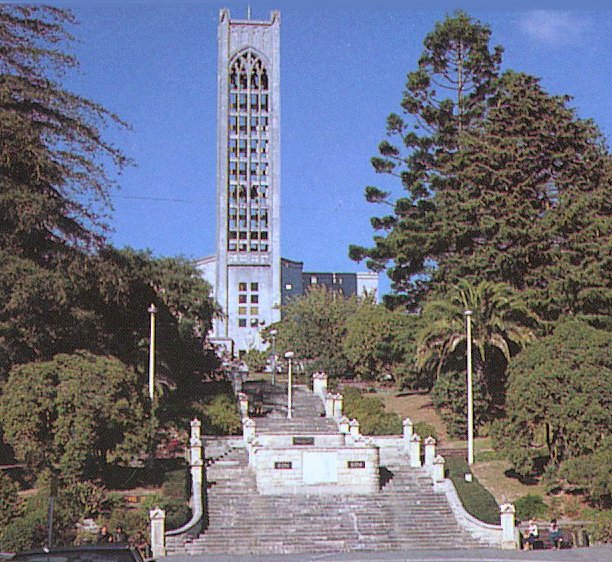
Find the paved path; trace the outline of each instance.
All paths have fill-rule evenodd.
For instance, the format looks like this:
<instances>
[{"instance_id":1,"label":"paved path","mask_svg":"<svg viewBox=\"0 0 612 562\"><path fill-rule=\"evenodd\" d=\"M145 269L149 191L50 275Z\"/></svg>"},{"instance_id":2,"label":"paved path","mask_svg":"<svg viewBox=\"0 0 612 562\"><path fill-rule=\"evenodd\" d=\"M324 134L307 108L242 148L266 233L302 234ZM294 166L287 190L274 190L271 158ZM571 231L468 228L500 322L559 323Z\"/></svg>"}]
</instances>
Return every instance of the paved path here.
<instances>
[{"instance_id":1,"label":"paved path","mask_svg":"<svg viewBox=\"0 0 612 562\"><path fill-rule=\"evenodd\" d=\"M156 558L157 562L337 562L357 562L361 561L376 562L535 562L543 561L550 562L612 562L612 545L585 548L579 548L557 551L553 550L535 551L506 551L495 549L418 550L407 552L376 552L312 554L272 555L259 556L243 555L224 556L220 555L188 556L177 556Z\"/></svg>"}]
</instances>

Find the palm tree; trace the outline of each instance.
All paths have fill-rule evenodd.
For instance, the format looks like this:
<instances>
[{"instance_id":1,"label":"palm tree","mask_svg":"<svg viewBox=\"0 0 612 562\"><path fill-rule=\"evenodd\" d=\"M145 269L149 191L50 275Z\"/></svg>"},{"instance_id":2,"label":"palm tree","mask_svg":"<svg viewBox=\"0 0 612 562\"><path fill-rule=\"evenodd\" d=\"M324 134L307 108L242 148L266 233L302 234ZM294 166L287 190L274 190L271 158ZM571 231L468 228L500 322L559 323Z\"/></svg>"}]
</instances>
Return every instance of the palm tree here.
<instances>
[{"instance_id":1,"label":"palm tree","mask_svg":"<svg viewBox=\"0 0 612 562\"><path fill-rule=\"evenodd\" d=\"M499 403L503 396L505 366L510 358L536 337L532 326L537 322L508 284L483 281L475 285L468 281L462 280L455 286L447 297L427 302L423 309L424 328L417 334L416 365L418 369L431 369L435 381L441 372L452 360L459 361L465 356L466 341L465 310L472 310L472 357L476 380L483 383L493 403Z\"/></svg>"}]
</instances>

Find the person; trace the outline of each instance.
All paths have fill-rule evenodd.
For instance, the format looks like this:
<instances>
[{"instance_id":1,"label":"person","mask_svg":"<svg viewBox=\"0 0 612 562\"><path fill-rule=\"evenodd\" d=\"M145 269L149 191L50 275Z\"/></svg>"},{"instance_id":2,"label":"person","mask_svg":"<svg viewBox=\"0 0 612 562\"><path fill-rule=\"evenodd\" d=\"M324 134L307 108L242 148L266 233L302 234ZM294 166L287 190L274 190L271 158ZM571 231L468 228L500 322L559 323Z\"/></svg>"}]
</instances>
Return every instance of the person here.
<instances>
[{"instance_id":1,"label":"person","mask_svg":"<svg viewBox=\"0 0 612 562\"><path fill-rule=\"evenodd\" d=\"M113 542L120 543L126 543L128 542L128 538L126 534L120 525L117 525L115 532L113 536Z\"/></svg>"},{"instance_id":2,"label":"person","mask_svg":"<svg viewBox=\"0 0 612 562\"><path fill-rule=\"evenodd\" d=\"M97 538L97 542L100 543L109 543L113 542L113 537L109 531L107 526L103 525L98 533Z\"/></svg>"},{"instance_id":3,"label":"person","mask_svg":"<svg viewBox=\"0 0 612 562\"><path fill-rule=\"evenodd\" d=\"M563 540L562 532L558 525L557 520L553 518L550 523L549 530L549 537L552 544L553 548L560 549L562 544Z\"/></svg>"},{"instance_id":4,"label":"person","mask_svg":"<svg viewBox=\"0 0 612 562\"><path fill-rule=\"evenodd\" d=\"M534 544L538 539L539 535L539 531L537 525L533 519L530 519L528 525L527 529L524 536L525 540L525 550L533 550Z\"/></svg>"}]
</instances>

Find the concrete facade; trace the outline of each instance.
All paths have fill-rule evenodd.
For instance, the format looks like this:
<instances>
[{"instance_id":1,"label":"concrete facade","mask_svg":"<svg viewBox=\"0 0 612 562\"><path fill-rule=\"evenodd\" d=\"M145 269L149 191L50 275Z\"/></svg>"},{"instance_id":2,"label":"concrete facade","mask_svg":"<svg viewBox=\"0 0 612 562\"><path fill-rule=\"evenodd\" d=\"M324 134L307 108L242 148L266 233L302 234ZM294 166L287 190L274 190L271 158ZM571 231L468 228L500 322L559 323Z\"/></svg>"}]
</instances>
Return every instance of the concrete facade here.
<instances>
[{"instance_id":1,"label":"concrete facade","mask_svg":"<svg viewBox=\"0 0 612 562\"><path fill-rule=\"evenodd\" d=\"M218 64L216 253L195 262L196 267L212 287L215 300L223 311L223 316L214 319L210 342L226 347L234 356L250 349L264 350L267 346L260 336L261 329L281 320L281 306L291 297L301 295L320 278L320 283L346 295L371 293L376 295L378 278L375 273L303 273L303 262L281 259L281 161L280 48L280 12L272 11L269 20L232 19L229 10L222 9L219 16L218 33Z\"/></svg>"}]
</instances>

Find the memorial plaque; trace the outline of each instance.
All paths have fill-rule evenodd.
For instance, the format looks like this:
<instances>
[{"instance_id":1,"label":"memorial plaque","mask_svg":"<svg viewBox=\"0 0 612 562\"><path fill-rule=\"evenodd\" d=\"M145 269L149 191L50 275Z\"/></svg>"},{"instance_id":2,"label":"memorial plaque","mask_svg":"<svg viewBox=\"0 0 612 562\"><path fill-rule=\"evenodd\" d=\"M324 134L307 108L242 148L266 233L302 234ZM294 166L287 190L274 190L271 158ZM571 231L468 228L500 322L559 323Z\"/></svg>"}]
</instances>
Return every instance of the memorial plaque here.
<instances>
[{"instance_id":1,"label":"memorial plaque","mask_svg":"<svg viewBox=\"0 0 612 562\"><path fill-rule=\"evenodd\" d=\"M298 446L313 446L314 444L314 437L293 437L293 445Z\"/></svg>"},{"instance_id":2,"label":"memorial plaque","mask_svg":"<svg viewBox=\"0 0 612 562\"><path fill-rule=\"evenodd\" d=\"M366 465L365 461L348 461L347 464L349 469L363 469L367 466Z\"/></svg>"},{"instance_id":3,"label":"memorial plaque","mask_svg":"<svg viewBox=\"0 0 612 562\"><path fill-rule=\"evenodd\" d=\"M292 462L283 461L281 462L276 462L274 463L274 467L275 469L284 470L288 470L292 469Z\"/></svg>"}]
</instances>

